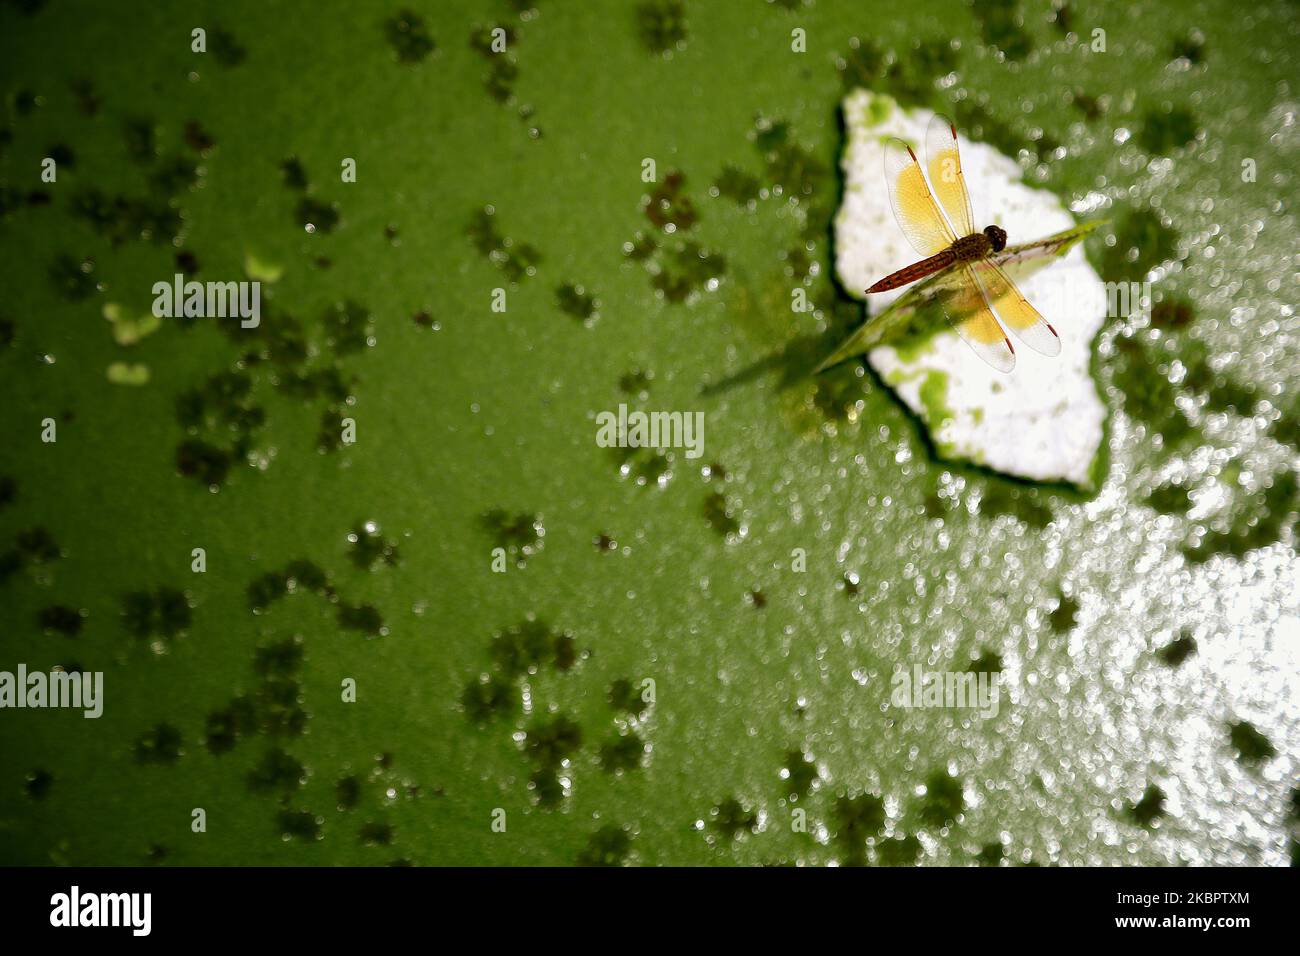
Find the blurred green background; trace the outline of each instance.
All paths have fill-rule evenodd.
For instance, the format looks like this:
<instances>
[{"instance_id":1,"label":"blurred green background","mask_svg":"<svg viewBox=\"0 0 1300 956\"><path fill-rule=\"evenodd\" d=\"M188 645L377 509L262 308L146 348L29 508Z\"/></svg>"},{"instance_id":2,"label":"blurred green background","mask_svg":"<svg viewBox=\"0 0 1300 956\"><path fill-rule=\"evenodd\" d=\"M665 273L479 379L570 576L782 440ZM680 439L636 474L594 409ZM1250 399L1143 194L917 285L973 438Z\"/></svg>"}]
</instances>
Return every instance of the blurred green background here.
<instances>
[{"instance_id":1,"label":"blurred green background","mask_svg":"<svg viewBox=\"0 0 1300 956\"><path fill-rule=\"evenodd\" d=\"M1295 310L1296 5L1212 3L681 2L79 3L18 1L0 5L0 378L0 668L104 671L104 717L25 709L0 712L0 862L42 864L1287 863L1295 854L1297 707L1297 325ZM859 84L954 113L969 137L994 143L1083 218L1109 218L1087 250L1104 281L1153 280L1155 311L1112 321L1097 341L1097 378L1111 409L1109 473L1098 495L1030 486L936 460L918 425L860 364L806 374L863 315L831 278L842 94ZM158 280L244 280L266 280L259 329L220 319L171 320L129 345ZM997 717L888 707L891 672L919 663L931 670L1000 670L1009 691ZM595 414L619 406L705 412L705 457L597 448ZM148 369L141 386L109 381L115 362ZM802 284L817 311L790 312ZM57 420L57 443L41 442L42 419Z\"/></svg>"}]
</instances>

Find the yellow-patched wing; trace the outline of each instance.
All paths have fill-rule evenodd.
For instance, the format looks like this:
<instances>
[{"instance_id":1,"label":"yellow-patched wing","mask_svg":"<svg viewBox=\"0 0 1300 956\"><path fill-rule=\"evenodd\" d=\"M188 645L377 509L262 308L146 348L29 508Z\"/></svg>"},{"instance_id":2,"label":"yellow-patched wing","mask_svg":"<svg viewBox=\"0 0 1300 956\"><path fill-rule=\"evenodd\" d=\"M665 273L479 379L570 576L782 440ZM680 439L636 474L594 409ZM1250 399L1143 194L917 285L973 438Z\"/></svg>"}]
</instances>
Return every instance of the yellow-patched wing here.
<instances>
[{"instance_id":1,"label":"yellow-patched wing","mask_svg":"<svg viewBox=\"0 0 1300 956\"><path fill-rule=\"evenodd\" d=\"M955 126L949 118L936 114L931 120L927 129L926 147L927 173L936 197L957 235L963 237L976 232L971 204L963 175Z\"/></svg>"},{"instance_id":2,"label":"yellow-patched wing","mask_svg":"<svg viewBox=\"0 0 1300 956\"><path fill-rule=\"evenodd\" d=\"M1060 339L1055 330L1026 299L1001 267L989 258L974 261L970 267L999 318L1018 338L1035 351L1050 357L1058 355L1061 349Z\"/></svg>"},{"instance_id":3,"label":"yellow-patched wing","mask_svg":"<svg viewBox=\"0 0 1300 956\"><path fill-rule=\"evenodd\" d=\"M948 248L957 238L951 230L935 202L914 151L906 142L897 138L888 138L885 143L885 177L891 205L900 227L918 253L929 256Z\"/></svg>"},{"instance_id":4,"label":"yellow-patched wing","mask_svg":"<svg viewBox=\"0 0 1300 956\"><path fill-rule=\"evenodd\" d=\"M988 302L969 265L962 263L951 268L951 279L943 281L939 288L938 300L949 320L957 332L985 362L1002 372L1011 372L1015 365L1014 349L990 308Z\"/></svg>"}]
</instances>

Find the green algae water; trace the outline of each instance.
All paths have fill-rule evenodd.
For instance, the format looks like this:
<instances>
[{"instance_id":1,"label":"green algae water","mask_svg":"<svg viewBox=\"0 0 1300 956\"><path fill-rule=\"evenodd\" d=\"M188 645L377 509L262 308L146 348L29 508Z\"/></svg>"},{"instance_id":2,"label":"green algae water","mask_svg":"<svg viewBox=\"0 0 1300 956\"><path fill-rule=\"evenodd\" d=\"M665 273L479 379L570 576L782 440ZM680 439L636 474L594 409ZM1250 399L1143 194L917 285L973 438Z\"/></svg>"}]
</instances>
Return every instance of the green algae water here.
<instances>
[{"instance_id":1,"label":"green algae water","mask_svg":"<svg viewBox=\"0 0 1300 956\"><path fill-rule=\"evenodd\" d=\"M101 676L98 718L72 708L18 707L14 676L0 718L0 861L10 864L1281 865L1295 859L1300 707L1300 561L1297 557L1300 330L1295 311L1298 12L1288 3L880 3L859 0L397 3L91 5L23 0L0 6L0 621L0 672ZM1094 343L1094 373L1110 417L1093 495L943 462L922 426L860 360L811 373L865 318L832 269L844 95L860 87L954 115L969 139L993 145L1082 220L1107 220L1085 242L1089 260L1106 282L1150 282L1151 306L1111 317ZM598 417L620 408L703 415L703 453L597 444ZM258 320L156 312L155 283L259 282ZM997 707L900 706L896 674L998 674Z\"/></svg>"}]
</instances>

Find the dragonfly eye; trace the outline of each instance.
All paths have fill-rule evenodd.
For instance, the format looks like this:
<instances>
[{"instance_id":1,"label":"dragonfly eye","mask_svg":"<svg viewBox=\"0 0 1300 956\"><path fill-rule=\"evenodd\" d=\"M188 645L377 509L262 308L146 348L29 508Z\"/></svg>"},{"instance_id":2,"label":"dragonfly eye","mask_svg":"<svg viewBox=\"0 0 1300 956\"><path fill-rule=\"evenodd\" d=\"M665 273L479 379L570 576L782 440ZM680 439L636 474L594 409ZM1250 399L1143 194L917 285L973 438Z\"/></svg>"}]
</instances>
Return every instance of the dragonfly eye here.
<instances>
[{"instance_id":1,"label":"dragonfly eye","mask_svg":"<svg viewBox=\"0 0 1300 956\"><path fill-rule=\"evenodd\" d=\"M990 225L985 228L984 233L990 240L994 252L1001 252L1005 247L1007 239L1007 234L1003 229L995 225Z\"/></svg>"}]
</instances>

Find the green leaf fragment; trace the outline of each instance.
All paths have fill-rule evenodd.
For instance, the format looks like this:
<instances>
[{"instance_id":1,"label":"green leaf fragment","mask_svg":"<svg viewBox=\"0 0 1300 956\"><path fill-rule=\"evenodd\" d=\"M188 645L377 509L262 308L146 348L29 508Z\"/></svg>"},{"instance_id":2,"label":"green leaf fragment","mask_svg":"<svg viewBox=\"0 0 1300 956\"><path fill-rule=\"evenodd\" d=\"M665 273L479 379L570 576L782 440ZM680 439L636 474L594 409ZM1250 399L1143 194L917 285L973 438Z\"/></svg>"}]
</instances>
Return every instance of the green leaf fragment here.
<instances>
[{"instance_id":1,"label":"green leaf fragment","mask_svg":"<svg viewBox=\"0 0 1300 956\"><path fill-rule=\"evenodd\" d=\"M106 373L108 381L113 384L128 386L142 386L148 383L150 379L150 369L146 364L138 363L114 362L108 366Z\"/></svg>"},{"instance_id":2,"label":"green leaf fragment","mask_svg":"<svg viewBox=\"0 0 1300 956\"><path fill-rule=\"evenodd\" d=\"M952 454L955 450L951 445L939 439L939 434L944 424L953 419L953 413L946 403L948 387L948 374L938 371L930 371L920 386L919 395L924 412L924 416L931 435L941 453Z\"/></svg>"},{"instance_id":3,"label":"green leaf fragment","mask_svg":"<svg viewBox=\"0 0 1300 956\"><path fill-rule=\"evenodd\" d=\"M122 306L116 303L106 303L102 310L103 317L111 323L113 337L118 346L131 346L156 331L161 325L161 320L151 313L143 313L134 318L127 316Z\"/></svg>"},{"instance_id":4,"label":"green leaf fragment","mask_svg":"<svg viewBox=\"0 0 1300 956\"><path fill-rule=\"evenodd\" d=\"M244 270L250 279L270 283L276 283L284 275L284 267L269 261L251 252L246 252L244 260Z\"/></svg>"}]
</instances>

